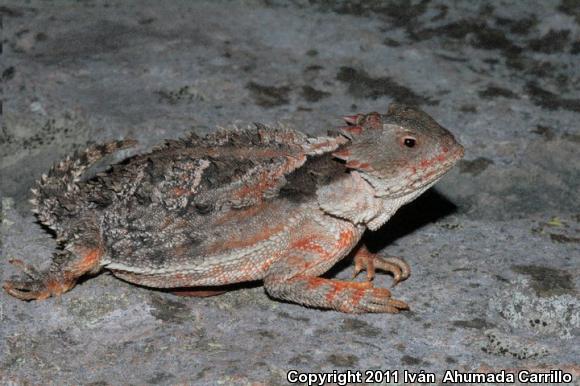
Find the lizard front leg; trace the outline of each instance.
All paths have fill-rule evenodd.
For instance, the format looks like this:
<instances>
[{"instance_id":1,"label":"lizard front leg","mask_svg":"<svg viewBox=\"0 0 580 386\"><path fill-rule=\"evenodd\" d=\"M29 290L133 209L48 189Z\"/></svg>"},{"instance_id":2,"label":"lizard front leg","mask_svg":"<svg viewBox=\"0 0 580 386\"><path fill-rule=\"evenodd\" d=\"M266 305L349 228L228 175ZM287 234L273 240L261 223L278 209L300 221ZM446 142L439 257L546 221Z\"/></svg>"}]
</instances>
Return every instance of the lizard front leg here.
<instances>
[{"instance_id":1,"label":"lizard front leg","mask_svg":"<svg viewBox=\"0 0 580 386\"><path fill-rule=\"evenodd\" d=\"M372 282L357 282L328 279L318 277L346 255L358 241L361 233L352 225L343 223L339 238L335 238L333 233L320 227L316 229L302 228L290 244L287 251L269 267L264 279L264 285L268 293L273 297L302 304L308 306L332 309L347 313L379 312L396 313L402 310L408 309L408 305L403 301L392 299L390 291L385 288L374 288Z\"/></svg>"}]
</instances>

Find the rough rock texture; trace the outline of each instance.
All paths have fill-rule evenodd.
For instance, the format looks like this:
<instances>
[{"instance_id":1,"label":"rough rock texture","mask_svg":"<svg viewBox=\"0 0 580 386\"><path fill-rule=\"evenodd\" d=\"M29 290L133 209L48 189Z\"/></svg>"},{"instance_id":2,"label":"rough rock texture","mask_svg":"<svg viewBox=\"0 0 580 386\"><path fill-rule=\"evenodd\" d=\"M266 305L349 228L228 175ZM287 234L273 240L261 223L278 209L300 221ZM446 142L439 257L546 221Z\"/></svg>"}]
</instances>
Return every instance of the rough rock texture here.
<instances>
[{"instance_id":1,"label":"rough rock texture","mask_svg":"<svg viewBox=\"0 0 580 386\"><path fill-rule=\"evenodd\" d=\"M580 372L580 198L580 123L580 5L570 0L514 3L482 2L413 1L410 7L401 2L249 1L241 3L92 1L51 3L8 0L0 7L3 23L1 73L4 100L0 141L0 191L2 206L0 278L5 279L16 273L5 261L16 257L35 263L48 262L54 243L28 210L28 188L50 164L88 143L130 136L140 140L140 151L166 138L176 138L193 129L200 133L234 122L287 122L315 135L340 124L340 115L383 109L392 101L419 105L456 135L466 149L465 160L433 190L403 209L380 231L368 234L369 242L381 253L403 255L414 269L410 279L396 287L393 293L412 305L412 311L399 315L342 315L269 300L260 286L248 286L212 299L183 298L126 284L104 273L60 298L27 304L0 293L0 379L1 383L110 384L248 384L254 382L284 385L288 369L307 371L401 369L434 371L441 380L444 369L559 368ZM332 272L338 278L350 277L353 267L346 261ZM387 286L391 277L378 275L377 282Z\"/></svg>"}]
</instances>

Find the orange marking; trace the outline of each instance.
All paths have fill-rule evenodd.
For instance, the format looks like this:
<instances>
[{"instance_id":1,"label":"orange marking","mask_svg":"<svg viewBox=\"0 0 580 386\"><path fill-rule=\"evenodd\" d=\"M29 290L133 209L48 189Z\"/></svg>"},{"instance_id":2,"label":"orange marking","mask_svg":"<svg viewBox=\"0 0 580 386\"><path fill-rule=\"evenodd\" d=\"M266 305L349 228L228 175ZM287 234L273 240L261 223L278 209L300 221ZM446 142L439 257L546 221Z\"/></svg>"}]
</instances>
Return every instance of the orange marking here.
<instances>
[{"instance_id":1,"label":"orange marking","mask_svg":"<svg viewBox=\"0 0 580 386\"><path fill-rule=\"evenodd\" d=\"M424 169L428 168L428 167L432 166L438 162L443 162L447 160L445 153L448 151L444 149L441 153L432 158L423 160L419 163L419 166Z\"/></svg>"},{"instance_id":2,"label":"orange marking","mask_svg":"<svg viewBox=\"0 0 580 386\"><path fill-rule=\"evenodd\" d=\"M348 160L345 165L350 168L354 168L362 170L366 170L368 171L372 170L372 168L369 163L363 162L361 162L357 160Z\"/></svg>"},{"instance_id":3,"label":"orange marking","mask_svg":"<svg viewBox=\"0 0 580 386\"><path fill-rule=\"evenodd\" d=\"M274 179L275 175L271 176L266 172L262 172L258 177L258 183L251 185L245 185L238 190L239 191L234 192L234 197L238 199L242 200L246 198L254 198L259 200L257 201L261 201L261 193L270 187L273 187L277 181Z\"/></svg>"},{"instance_id":4,"label":"orange marking","mask_svg":"<svg viewBox=\"0 0 580 386\"><path fill-rule=\"evenodd\" d=\"M253 198L260 202L262 201L262 193L267 190L276 186L279 182L280 177L300 166L306 161L306 157L302 154L297 157L286 156L286 162L278 169L273 171L262 171L258 177L258 181L256 184L246 185L241 188L236 192L232 193L237 199Z\"/></svg>"},{"instance_id":5,"label":"orange marking","mask_svg":"<svg viewBox=\"0 0 580 386\"><path fill-rule=\"evenodd\" d=\"M366 170L370 170L372 169L370 165L371 164L365 163L361 163L359 166L360 169Z\"/></svg>"},{"instance_id":6,"label":"orange marking","mask_svg":"<svg viewBox=\"0 0 580 386\"><path fill-rule=\"evenodd\" d=\"M351 303L353 306L357 306L360 302L363 297L364 297L365 293L365 289L358 289L353 295L351 299Z\"/></svg>"},{"instance_id":7,"label":"orange marking","mask_svg":"<svg viewBox=\"0 0 580 386\"><path fill-rule=\"evenodd\" d=\"M191 190L180 187L176 187L171 190L171 195L175 197L179 197L184 195L191 194Z\"/></svg>"},{"instance_id":8,"label":"orange marking","mask_svg":"<svg viewBox=\"0 0 580 386\"><path fill-rule=\"evenodd\" d=\"M81 259L75 262L70 272L75 278L83 274L92 270L97 267L101 258L103 254L103 250L100 248L97 248L90 250L84 254Z\"/></svg>"},{"instance_id":9,"label":"orange marking","mask_svg":"<svg viewBox=\"0 0 580 386\"><path fill-rule=\"evenodd\" d=\"M298 240L289 245L289 249L292 250L297 249L305 251L309 251L317 253L319 256L324 257L328 256L328 252L319 244L315 242L316 238L313 236L309 236Z\"/></svg>"},{"instance_id":10,"label":"orange marking","mask_svg":"<svg viewBox=\"0 0 580 386\"><path fill-rule=\"evenodd\" d=\"M325 297L328 302L332 302L333 300L339 292L349 289L358 289L353 296L353 298L360 296L361 298L364 293L364 290L368 288L372 285L370 282L355 282L339 281L335 281L327 280L332 287L329 291L325 296ZM363 291L363 294L358 295L359 291ZM358 302L360 301L360 297L357 301Z\"/></svg>"},{"instance_id":11,"label":"orange marking","mask_svg":"<svg viewBox=\"0 0 580 386\"><path fill-rule=\"evenodd\" d=\"M325 284L328 280L317 277L308 277L307 285L306 289L309 290L317 288ZM295 279L303 279L303 277L298 277Z\"/></svg>"},{"instance_id":12,"label":"orange marking","mask_svg":"<svg viewBox=\"0 0 580 386\"><path fill-rule=\"evenodd\" d=\"M66 292L74 287L76 278L71 278L67 276L70 276L65 274L66 278L65 281L61 282L56 280L51 280L47 281L46 286L47 290L42 293L37 299L45 299L51 296L58 296Z\"/></svg>"},{"instance_id":13,"label":"orange marking","mask_svg":"<svg viewBox=\"0 0 580 386\"><path fill-rule=\"evenodd\" d=\"M325 296L325 299L330 303L333 301L337 294L343 290L345 289L338 286L339 283L334 283L334 284L330 290L329 290Z\"/></svg>"},{"instance_id":14,"label":"orange marking","mask_svg":"<svg viewBox=\"0 0 580 386\"><path fill-rule=\"evenodd\" d=\"M259 271L263 272L267 271L272 264L273 260L267 260L261 264L259 268Z\"/></svg>"},{"instance_id":15,"label":"orange marking","mask_svg":"<svg viewBox=\"0 0 580 386\"><path fill-rule=\"evenodd\" d=\"M237 239L232 239L225 241L219 241L207 247L207 253L212 254L227 250L231 250L244 248L255 245L270 238L284 229L284 224L279 224L269 227L266 225L253 235L243 234Z\"/></svg>"},{"instance_id":16,"label":"orange marking","mask_svg":"<svg viewBox=\"0 0 580 386\"><path fill-rule=\"evenodd\" d=\"M340 233L340 234L338 242L338 247L342 249L345 248L350 247L353 242L354 237L354 233L349 230L345 230Z\"/></svg>"}]
</instances>

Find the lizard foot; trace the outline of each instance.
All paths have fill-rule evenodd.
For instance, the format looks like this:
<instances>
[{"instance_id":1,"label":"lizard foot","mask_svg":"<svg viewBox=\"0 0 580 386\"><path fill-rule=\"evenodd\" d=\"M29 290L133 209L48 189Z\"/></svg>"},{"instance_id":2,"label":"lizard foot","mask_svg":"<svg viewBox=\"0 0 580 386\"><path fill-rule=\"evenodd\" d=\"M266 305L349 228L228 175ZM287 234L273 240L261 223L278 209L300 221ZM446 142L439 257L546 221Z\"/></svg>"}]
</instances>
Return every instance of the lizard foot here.
<instances>
[{"instance_id":1,"label":"lizard foot","mask_svg":"<svg viewBox=\"0 0 580 386\"><path fill-rule=\"evenodd\" d=\"M355 266L353 278L357 276L362 271L366 270L367 274L367 280L371 282L374 278L376 269L392 273L394 278L393 286L406 279L410 276L410 266L402 259L398 257L386 257L384 258L370 252L363 246L357 253L354 258Z\"/></svg>"},{"instance_id":2,"label":"lizard foot","mask_svg":"<svg viewBox=\"0 0 580 386\"><path fill-rule=\"evenodd\" d=\"M390 290L386 288L375 288L371 281L358 282L335 280L318 277L298 276L289 280L273 276L265 278L265 286L267 291L271 296L281 299L288 300L310 306L334 309L346 313L396 313L410 308L405 302L392 298Z\"/></svg>"},{"instance_id":3,"label":"lizard foot","mask_svg":"<svg viewBox=\"0 0 580 386\"><path fill-rule=\"evenodd\" d=\"M5 291L12 296L22 300L42 300L54 295L59 295L71 287L65 282L61 283L60 281L47 279L47 275L41 273L31 265L17 259L13 259L8 261L22 270L26 277L25 279L17 280L11 280L7 281L2 285Z\"/></svg>"},{"instance_id":4,"label":"lizard foot","mask_svg":"<svg viewBox=\"0 0 580 386\"><path fill-rule=\"evenodd\" d=\"M408 310L409 306L403 301L391 298L391 295L389 290L385 288L371 288L366 290L359 303L354 306L351 312L358 313L362 312L389 313L397 313L403 310Z\"/></svg>"}]
</instances>

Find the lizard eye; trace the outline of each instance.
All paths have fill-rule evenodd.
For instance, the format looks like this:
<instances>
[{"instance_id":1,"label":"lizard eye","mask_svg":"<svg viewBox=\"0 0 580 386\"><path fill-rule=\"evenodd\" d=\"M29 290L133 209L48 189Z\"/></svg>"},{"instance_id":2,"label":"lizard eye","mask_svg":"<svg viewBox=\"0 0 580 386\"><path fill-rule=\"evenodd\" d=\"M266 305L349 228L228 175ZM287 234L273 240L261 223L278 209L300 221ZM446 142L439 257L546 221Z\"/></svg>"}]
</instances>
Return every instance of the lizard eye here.
<instances>
[{"instance_id":1,"label":"lizard eye","mask_svg":"<svg viewBox=\"0 0 580 386\"><path fill-rule=\"evenodd\" d=\"M412 137L405 137L403 140L403 142L406 147L413 148L416 144L416 139Z\"/></svg>"}]
</instances>

